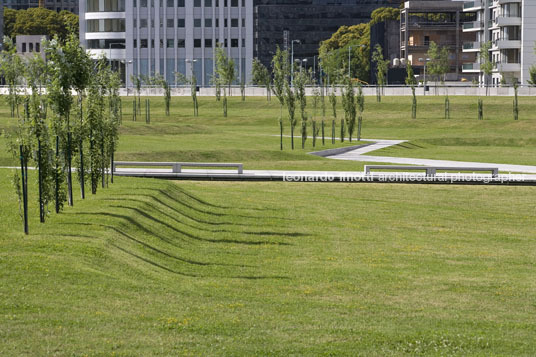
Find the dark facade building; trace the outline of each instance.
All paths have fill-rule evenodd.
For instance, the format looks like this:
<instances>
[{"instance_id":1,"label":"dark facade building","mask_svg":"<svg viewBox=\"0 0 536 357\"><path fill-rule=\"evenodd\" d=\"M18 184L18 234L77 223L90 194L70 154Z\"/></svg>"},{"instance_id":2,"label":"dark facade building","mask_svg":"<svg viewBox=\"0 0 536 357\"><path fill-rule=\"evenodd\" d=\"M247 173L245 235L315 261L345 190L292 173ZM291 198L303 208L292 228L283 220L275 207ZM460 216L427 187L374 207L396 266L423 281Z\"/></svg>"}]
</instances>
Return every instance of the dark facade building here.
<instances>
[{"instance_id":1,"label":"dark facade building","mask_svg":"<svg viewBox=\"0 0 536 357\"><path fill-rule=\"evenodd\" d=\"M376 9L382 7L396 7L400 6L400 0L255 0L254 17L255 38L254 54L264 65L269 66L277 46L290 51L294 40L294 59L307 59L307 67L313 66L317 61L315 57L318 53L319 43L324 40L329 39L340 27L345 25L349 26L370 21L371 13Z\"/></svg>"},{"instance_id":2,"label":"dark facade building","mask_svg":"<svg viewBox=\"0 0 536 357\"><path fill-rule=\"evenodd\" d=\"M79 6L79 0L44 0L44 6L48 9L57 11L66 10L78 14ZM3 6L14 9L18 10L22 9L26 9L39 6L39 0L3 0Z\"/></svg>"}]
</instances>

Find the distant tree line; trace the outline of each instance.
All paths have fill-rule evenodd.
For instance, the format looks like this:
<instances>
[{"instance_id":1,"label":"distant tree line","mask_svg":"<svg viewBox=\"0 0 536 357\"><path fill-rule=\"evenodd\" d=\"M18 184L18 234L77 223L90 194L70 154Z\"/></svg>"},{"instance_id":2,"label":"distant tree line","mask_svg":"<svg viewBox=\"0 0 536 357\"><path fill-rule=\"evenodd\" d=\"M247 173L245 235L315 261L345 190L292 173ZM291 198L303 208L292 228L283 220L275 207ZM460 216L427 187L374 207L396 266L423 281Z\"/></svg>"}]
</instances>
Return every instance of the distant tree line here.
<instances>
[{"instance_id":1,"label":"distant tree line","mask_svg":"<svg viewBox=\"0 0 536 357\"><path fill-rule=\"evenodd\" d=\"M4 35L14 39L18 35L46 35L52 38L56 37L61 41L66 40L69 34L74 33L78 38L79 32L79 16L65 10L58 12L42 8L30 8L26 10L17 10L8 8L4 8Z\"/></svg>"}]
</instances>

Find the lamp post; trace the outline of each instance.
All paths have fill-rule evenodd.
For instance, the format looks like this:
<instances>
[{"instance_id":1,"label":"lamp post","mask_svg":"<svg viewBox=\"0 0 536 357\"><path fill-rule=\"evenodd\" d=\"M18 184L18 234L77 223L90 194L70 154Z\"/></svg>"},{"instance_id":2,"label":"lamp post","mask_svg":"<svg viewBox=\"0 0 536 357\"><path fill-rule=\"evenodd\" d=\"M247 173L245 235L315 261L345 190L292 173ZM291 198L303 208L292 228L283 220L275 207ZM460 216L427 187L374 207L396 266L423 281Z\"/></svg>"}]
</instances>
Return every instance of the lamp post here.
<instances>
[{"instance_id":1,"label":"lamp post","mask_svg":"<svg viewBox=\"0 0 536 357\"><path fill-rule=\"evenodd\" d=\"M430 58L419 58L420 63L421 62L424 62L424 83L423 94L425 97L426 93L426 72L427 62L431 61L430 60Z\"/></svg>"},{"instance_id":2,"label":"lamp post","mask_svg":"<svg viewBox=\"0 0 536 357\"><path fill-rule=\"evenodd\" d=\"M194 63L198 61L195 59L186 59L185 62L190 64L191 74L191 75L193 78L195 74L194 67Z\"/></svg>"},{"instance_id":3,"label":"lamp post","mask_svg":"<svg viewBox=\"0 0 536 357\"><path fill-rule=\"evenodd\" d=\"M300 40L292 40L291 43L291 87L293 87L293 82L294 72L293 67L294 69L294 52L293 47L294 49L294 43L302 44Z\"/></svg>"},{"instance_id":4,"label":"lamp post","mask_svg":"<svg viewBox=\"0 0 536 357\"><path fill-rule=\"evenodd\" d=\"M129 64L132 64L133 62L132 60L126 61L128 60L124 60L120 61L124 64L125 64L125 86L127 94L127 96L129 95L128 86L128 81L129 79L128 74L128 70Z\"/></svg>"}]
</instances>

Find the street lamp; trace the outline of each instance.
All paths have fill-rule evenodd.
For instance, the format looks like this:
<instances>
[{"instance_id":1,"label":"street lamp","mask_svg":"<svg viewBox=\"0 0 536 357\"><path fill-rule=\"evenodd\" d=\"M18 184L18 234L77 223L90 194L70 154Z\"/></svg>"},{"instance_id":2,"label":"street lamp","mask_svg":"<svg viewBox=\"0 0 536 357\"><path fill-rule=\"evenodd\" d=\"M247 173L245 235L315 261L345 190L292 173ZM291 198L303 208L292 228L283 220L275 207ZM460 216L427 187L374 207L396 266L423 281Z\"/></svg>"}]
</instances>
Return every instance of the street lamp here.
<instances>
[{"instance_id":1,"label":"street lamp","mask_svg":"<svg viewBox=\"0 0 536 357\"><path fill-rule=\"evenodd\" d=\"M366 46L364 45L359 45L357 46L349 46L348 51L348 75L350 79L351 77L351 49L356 47L363 48Z\"/></svg>"},{"instance_id":2,"label":"street lamp","mask_svg":"<svg viewBox=\"0 0 536 357\"><path fill-rule=\"evenodd\" d=\"M128 76L128 68L129 64L132 64L133 62L132 60L126 61L127 60L122 60L121 63L125 64L125 86L127 94L127 97L129 93L128 90L128 81L129 77Z\"/></svg>"},{"instance_id":3,"label":"street lamp","mask_svg":"<svg viewBox=\"0 0 536 357\"><path fill-rule=\"evenodd\" d=\"M191 72L191 73L192 78L195 74L194 69L194 63L198 62L197 61L196 59L186 59L185 61L186 63L190 63L191 65L190 64Z\"/></svg>"},{"instance_id":4,"label":"street lamp","mask_svg":"<svg viewBox=\"0 0 536 357\"><path fill-rule=\"evenodd\" d=\"M294 47L294 43L302 44L300 40L292 40L291 43L291 87L293 86L293 82L294 72L293 67L294 69L294 53L293 49Z\"/></svg>"},{"instance_id":5,"label":"street lamp","mask_svg":"<svg viewBox=\"0 0 536 357\"><path fill-rule=\"evenodd\" d=\"M427 62L428 62L432 59L428 58L419 58L419 62L424 62L424 86L423 95L426 95L426 70Z\"/></svg>"}]
</instances>

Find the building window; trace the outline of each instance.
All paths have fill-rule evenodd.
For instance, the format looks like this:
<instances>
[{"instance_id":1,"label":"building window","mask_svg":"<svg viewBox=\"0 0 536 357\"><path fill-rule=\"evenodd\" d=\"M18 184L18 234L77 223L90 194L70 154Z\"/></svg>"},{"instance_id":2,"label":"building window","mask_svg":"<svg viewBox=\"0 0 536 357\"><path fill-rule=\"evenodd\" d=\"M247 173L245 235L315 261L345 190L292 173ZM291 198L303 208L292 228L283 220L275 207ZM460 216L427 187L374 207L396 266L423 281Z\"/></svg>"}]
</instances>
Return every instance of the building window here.
<instances>
[{"instance_id":1,"label":"building window","mask_svg":"<svg viewBox=\"0 0 536 357\"><path fill-rule=\"evenodd\" d=\"M238 0L231 0L231 7L238 7Z\"/></svg>"},{"instance_id":2,"label":"building window","mask_svg":"<svg viewBox=\"0 0 536 357\"><path fill-rule=\"evenodd\" d=\"M141 39L140 42L140 48L147 48L148 46L148 40L146 39Z\"/></svg>"},{"instance_id":3,"label":"building window","mask_svg":"<svg viewBox=\"0 0 536 357\"><path fill-rule=\"evenodd\" d=\"M174 48L174 40L172 39L167 39L166 43L166 47L169 48Z\"/></svg>"},{"instance_id":4,"label":"building window","mask_svg":"<svg viewBox=\"0 0 536 357\"><path fill-rule=\"evenodd\" d=\"M194 0L194 7L201 7L201 0Z\"/></svg>"},{"instance_id":5,"label":"building window","mask_svg":"<svg viewBox=\"0 0 536 357\"><path fill-rule=\"evenodd\" d=\"M140 19L140 28L147 28L147 19Z\"/></svg>"},{"instance_id":6,"label":"building window","mask_svg":"<svg viewBox=\"0 0 536 357\"><path fill-rule=\"evenodd\" d=\"M182 28L186 27L185 26L185 19L183 19L179 18L177 22L177 27Z\"/></svg>"},{"instance_id":7,"label":"building window","mask_svg":"<svg viewBox=\"0 0 536 357\"><path fill-rule=\"evenodd\" d=\"M201 27L201 19L194 19L194 27Z\"/></svg>"},{"instance_id":8,"label":"building window","mask_svg":"<svg viewBox=\"0 0 536 357\"><path fill-rule=\"evenodd\" d=\"M180 7L185 7L185 0L178 0L177 6Z\"/></svg>"},{"instance_id":9,"label":"building window","mask_svg":"<svg viewBox=\"0 0 536 357\"><path fill-rule=\"evenodd\" d=\"M22 53L26 53L26 46L27 48L26 44L27 43L22 43Z\"/></svg>"},{"instance_id":10,"label":"building window","mask_svg":"<svg viewBox=\"0 0 536 357\"><path fill-rule=\"evenodd\" d=\"M185 40L183 39L178 39L177 42L177 47L180 48L185 48Z\"/></svg>"},{"instance_id":11,"label":"building window","mask_svg":"<svg viewBox=\"0 0 536 357\"><path fill-rule=\"evenodd\" d=\"M231 27L238 27L238 19L234 18L235 19L231 19Z\"/></svg>"},{"instance_id":12,"label":"building window","mask_svg":"<svg viewBox=\"0 0 536 357\"><path fill-rule=\"evenodd\" d=\"M201 39L194 39L194 48L200 48L201 46Z\"/></svg>"},{"instance_id":13,"label":"building window","mask_svg":"<svg viewBox=\"0 0 536 357\"><path fill-rule=\"evenodd\" d=\"M231 47L238 47L239 40L237 39L231 39Z\"/></svg>"},{"instance_id":14,"label":"building window","mask_svg":"<svg viewBox=\"0 0 536 357\"><path fill-rule=\"evenodd\" d=\"M212 39L205 39L205 48L212 48Z\"/></svg>"},{"instance_id":15,"label":"building window","mask_svg":"<svg viewBox=\"0 0 536 357\"><path fill-rule=\"evenodd\" d=\"M242 27L245 27L245 18L242 18L242 22L241 20L242 24Z\"/></svg>"},{"instance_id":16,"label":"building window","mask_svg":"<svg viewBox=\"0 0 536 357\"><path fill-rule=\"evenodd\" d=\"M174 7L174 0L167 0L167 7Z\"/></svg>"},{"instance_id":17,"label":"building window","mask_svg":"<svg viewBox=\"0 0 536 357\"><path fill-rule=\"evenodd\" d=\"M174 19L167 19L167 27L170 28L174 27Z\"/></svg>"},{"instance_id":18,"label":"building window","mask_svg":"<svg viewBox=\"0 0 536 357\"><path fill-rule=\"evenodd\" d=\"M205 20L205 27L209 27L208 28L212 27L212 19L208 18L207 18Z\"/></svg>"},{"instance_id":19,"label":"building window","mask_svg":"<svg viewBox=\"0 0 536 357\"><path fill-rule=\"evenodd\" d=\"M40 43L36 43L35 46L35 51L37 52L41 52L40 49Z\"/></svg>"},{"instance_id":20,"label":"building window","mask_svg":"<svg viewBox=\"0 0 536 357\"><path fill-rule=\"evenodd\" d=\"M205 7L212 7L212 0L205 0Z\"/></svg>"}]
</instances>

